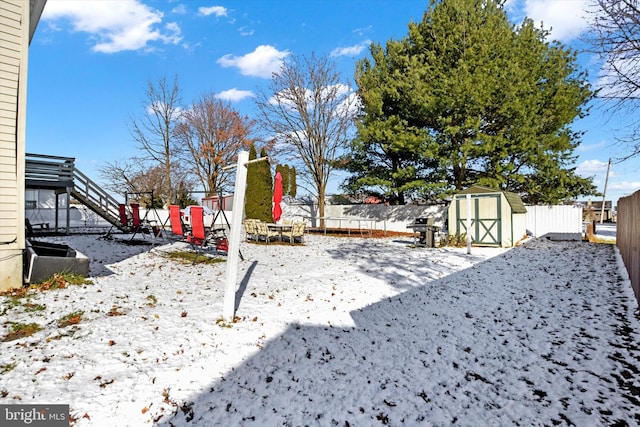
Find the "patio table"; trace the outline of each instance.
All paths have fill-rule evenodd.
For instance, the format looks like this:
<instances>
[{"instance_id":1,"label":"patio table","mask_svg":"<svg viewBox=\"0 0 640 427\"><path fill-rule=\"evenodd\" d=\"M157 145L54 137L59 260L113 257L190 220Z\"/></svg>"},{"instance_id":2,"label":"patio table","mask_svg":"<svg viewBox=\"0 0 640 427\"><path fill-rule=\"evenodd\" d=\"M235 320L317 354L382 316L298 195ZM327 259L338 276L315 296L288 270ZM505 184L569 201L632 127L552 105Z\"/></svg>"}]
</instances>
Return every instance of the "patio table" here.
<instances>
[{"instance_id":1,"label":"patio table","mask_svg":"<svg viewBox=\"0 0 640 427\"><path fill-rule=\"evenodd\" d=\"M285 232L289 232L292 230L293 224L286 224L268 223L267 226L270 230L279 233L280 240L282 243L283 237L283 233Z\"/></svg>"}]
</instances>

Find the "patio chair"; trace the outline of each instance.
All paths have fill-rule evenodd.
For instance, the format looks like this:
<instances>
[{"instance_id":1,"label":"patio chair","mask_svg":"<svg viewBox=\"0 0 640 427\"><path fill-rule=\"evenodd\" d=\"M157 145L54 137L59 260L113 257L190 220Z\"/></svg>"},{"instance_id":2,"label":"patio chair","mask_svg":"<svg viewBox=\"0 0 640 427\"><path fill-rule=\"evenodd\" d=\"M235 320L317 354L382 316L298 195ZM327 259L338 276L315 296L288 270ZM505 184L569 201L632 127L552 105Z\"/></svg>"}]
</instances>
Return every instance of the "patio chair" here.
<instances>
[{"instance_id":1,"label":"patio chair","mask_svg":"<svg viewBox=\"0 0 640 427\"><path fill-rule=\"evenodd\" d=\"M257 220L253 219L245 219L244 223L247 241L257 241L258 237L258 232L256 224Z\"/></svg>"},{"instance_id":2,"label":"patio chair","mask_svg":"<svg viewBox=\"0 0 640 427\"><path fill-rule=\"evenodd\" d=\"M280 237L280 233L276 231L269 230L267 223L258 220L255 224L257 228L257 234L258 240L263 238L267 244L272 240Z\"/></svg>"},{"instance_id":3,"label":"patio chair","mask_svg":"<svg viewBox=\"0 0 640 427\"><path fill-rule=\"evenodd\" d=\"M207 235L204 224L204 214L202 206L191 206L191 229L189 234L187 238L187 241L196 247L202 248L207 242Z\"/></svg>"},{"instance_id":4,"label":"patio chair","mask_svg":"<svg viewBox=\"0 0 640 427\"><path fill-rule=\"evenodd\" d=\"M132 218L132 228L135 232L139 231L142 223L141 221L139 208L139 204L135 203L133 203L129 206L131 206Z\"/></svg>"},{"instance_id":5,"label":"patio chair","mask_svg":"<svg viewBox=\"0 0 640 427\"><path fill-rule=\"evenodd\" d=\"M191 229L187 236L186 241L191 244L196 253L193 263L195 264L199 255L204 251L204 248L208 242L207 235L204 224L204 214L202 206L191 206L190 210L191 216Z\"/></svg>"},{"instance_id":6,"label":"patio chair","mask_svg":"<svg viewBox=\"0 0 640 427\"><path fill-rule=\"evenodd\" d=\"M295 243L297 239L303 244L304 235L305 231L306 223L302 222L294 222L290 231L286 235L289 240L290 244Z\"/></svg>"},{"instance_id":7,"label":"patio chair","mask_svg":"<svg viewBox=\"0 0 640 427\"><path fill-rule=\"evenodd\" d=\"M122 226L128 229L130 226L129 218L126 209L126 205L124 204L120 204L118 205L119 211L119 216L120 222Z\"/></svg>"},{"instance_id":8,"label":"patio chair","mask_svg":"<svg viewBox=\"0 0 640 427\"><path fill-rule=\"evenodd\" d=\"M169 209L169 213L171 228L172 233L177 236L179 236L181 240L186 240L185 230L184 226L182 222L181 217L180 207L176 205L170 205Z\"/></svg>"}]
</instances>

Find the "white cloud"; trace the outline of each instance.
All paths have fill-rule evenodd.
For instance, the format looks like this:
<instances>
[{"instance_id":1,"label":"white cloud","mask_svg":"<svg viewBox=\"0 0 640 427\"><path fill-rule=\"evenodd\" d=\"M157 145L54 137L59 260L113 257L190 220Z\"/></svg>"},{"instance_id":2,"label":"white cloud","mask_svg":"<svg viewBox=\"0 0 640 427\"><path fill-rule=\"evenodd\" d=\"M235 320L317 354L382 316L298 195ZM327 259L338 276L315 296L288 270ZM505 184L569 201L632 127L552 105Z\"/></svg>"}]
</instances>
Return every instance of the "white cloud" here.
<instances>
[{"instance_id":1,"label":"white cloud","mask_svg":"<svg viewBox=\"0 0 640 427\"><path fill-rule=\"evenodd\" d=\"M577 166L576 171L578 175L587 177L602 173L606 173L608 162L604 162L599 160L585 160Z\"/></svg>"},{"instance_id":2,"label":"white cloud","mask_svg":"<svg viewBox=\"0 0 640 427\"><path fill-rule=\"evenodd\" d=\"M287 51L280 51L269 45L262 45L257 47L254 51L243 56L237 56L228 54L218 59L217 63L224 67L237 67L243 75L266 78L270 78L273 73L279 70L285 57L290 53Z\"/></svg>"},{"instance_id":3,"label":"white cloud","mask_svg":"<svg viewBox=\"0 0 640 427\"><path fill-rule=\"evenodd\" d=\"M576 38L581 34L588 29L587 13L586 10L589 4L589 0L525 0L524 9L526 16L530 18L539 25L542 23L547 30L551 30L551 38L565 42Z\"/></svg>"},{"instance_id":4,"label":"white cloud","mask_svg":"<svg viewBox=\"0 0 640 427\"><path fill-rule=\"evenodd\" d=\"M170 13L183 15L187 13L187 9L185 5L184 4L180 4L172 9Z\"/></svg>"},{"instance_id":5,"label":"white cloud","mask_svg":"<svg viewBox=\"0 0 640 427\"><path fill-rule=\"evenodd\" d=\"M181 39L179 26L174 23L166 24L163 32L156 26L162 22L162 13L136 1L97 2L77 1L47 1L42 17L43 21L53 21L66 18L70 23L73 31L89 33L96 41L91 50L98 52L111 53L129 50L149 49L149 42L159 41L164 43L177 44Z\"/></svg>"},{"instance_id":6,"label":"white cloud","mask_svg":"<svg viewBox=\"0 0 640 427\"><path fill-rule=\"evenodd\" d=\"M640 181L635 181L631 182L627 181L623 181L621 182L617 182L609 184L609 189L613 191L617 191L621 192L632 193L640 189Z\"/></svg>"},{"instance_id":7,"label":"white cloud","mask_svg":"<svg viewBox=\"0 0 640 427\"><path fill-rule=\"evenodd\" d=\"M605 147L607 143L606 141L600 141L600 142L592 144L580 144L577 149L578 151L582 152L586 152Z\"/></svg>"},{"instance_id":8,"label":"white cloud","mask_svg":"<svg viewBox=\"0 0 640 427\"><path fill-rule=\"evenodd\" d=\"M242 36L250 36L254 34L254 30L245 26L239 28L238 31Z\"/></svg>"},{"instance_id":9,"label":"white cloud","mask_svg":"<svg viewBox=\"0 0 640 427\"><path fill-rule=\"evenodd\" d=\"M372 31L372 27L370 24L369 26L355 29L354 31L353 29L353 33L361 37L365 34L368 33L370 33Z\"/></svg>"},{"instance_id":10,"label":"white cloud","mask_svg":"<svg viewBox=\"0 0 640 427\"><path fill-rule=\"evenodd\" d=\"M366 48L371 44L371 40L366 40L358 44L353 46L343 47L336 48L331 51L330 55L331 57L348 56L357 56Z\"/></svg>"},{"instance_id":11,"label":"white cloud","mask_svg":"<svg viewBox=\"0 0 640 427\"><path fill-rule=\"evenodd\" d=\"M228 16L228 9L222 6L213 6L209 7L200 7L198 10L199 14L206 16L214 15L217 17L226 16L224 17Z\"/></svg>"},{"instance_id":12,"label":"white cloud","mask_svg":"<svg viewBox=\"0 0 640 427\"><path fill-rule=\"evenodd\" d=\"M240 101L246 98L249 98L254 96L253 92L245 90L241 90L234 88L216 94L216 98L222 99L222 100L235 102Z\"/></svg>"},{"instance_id":13,"label":"white cloud","mask_svg":"<svg viewBox=\"0 0 640 427\"><path fill-rule=\"evenodd\" d=\"M319 96L325 105L333 104L336 108L331 108L330 112L335 117L353 116L358 112L361 107L361 101L359 97L348 85L342 84L338 84L324 87L320 92ZM285 90L273 95L269 100L270 104L288 108L292 111L298 110L298 106L295 100L297 98L296 94L292 94L289 90ZM305 88L304 93L307 111L313 111L315 107L314 104L316 98L313 91Z\"/></svg>"},{"instance_id":14,"label":"white cloud","mask_svg":"<svg viewBox=\"0 0 640 427\"><path fill-rule=\"evenodd\" d=\"M170 108L171 106L167 104L157 101L157 102L150 104L145 108L146 112L149 116L162 116L169 115L175 120L179 119L181 115L185 110L178 106L174 106Z\"/></svg>"}]
</instances>

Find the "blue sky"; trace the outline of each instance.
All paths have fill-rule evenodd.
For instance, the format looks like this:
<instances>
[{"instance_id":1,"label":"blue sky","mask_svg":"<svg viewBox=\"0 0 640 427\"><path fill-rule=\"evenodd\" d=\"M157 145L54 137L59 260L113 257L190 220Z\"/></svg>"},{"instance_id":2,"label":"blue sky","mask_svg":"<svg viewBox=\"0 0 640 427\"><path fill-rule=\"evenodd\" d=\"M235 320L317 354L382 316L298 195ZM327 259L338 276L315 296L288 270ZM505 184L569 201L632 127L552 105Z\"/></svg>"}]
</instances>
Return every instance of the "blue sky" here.
<instances>
[{"instance_id":1,"label":"blue sky","mask_svg":"<svg viewBox=\"0 0 640 427\"><path fill-rule=\"evenodd\" d=\"M406 36L408 22L420 21L429 2L408 0L279 0L194 1L126 0L48 0L30 48L27 117L27 152L74 157L78 168L94 180L100 181L99 168L110 162L127 159L139 153L130 134L130 121L144 113L147 83L178 76L185 105L202 95L212 93L231 102L235 109L250 116L254 115L253 94L268 84L268 78L286 56L315 53L333 55L345 80L352 84L355 62L368 55L368 44ZM574 129L586 132L576 153L578 172L584 176L595 176L594 183L603 191L608 159L624 157L626 151L615 142L614 133L624 125L625 115L612 115L596 100L588 117L575 123ZM587 0L508 0L505 6L513 23L519 23L525 15L552 29L552 37L577 49L587 29L584 10ZM606 200L614 200L640 189L640 158L612 165ZM597 59L588 54L580 54L579 61L596 85L599 69ZM337 174L329 185L329 192L336 192L343 178Z\"/></svg>"}]
</instances>

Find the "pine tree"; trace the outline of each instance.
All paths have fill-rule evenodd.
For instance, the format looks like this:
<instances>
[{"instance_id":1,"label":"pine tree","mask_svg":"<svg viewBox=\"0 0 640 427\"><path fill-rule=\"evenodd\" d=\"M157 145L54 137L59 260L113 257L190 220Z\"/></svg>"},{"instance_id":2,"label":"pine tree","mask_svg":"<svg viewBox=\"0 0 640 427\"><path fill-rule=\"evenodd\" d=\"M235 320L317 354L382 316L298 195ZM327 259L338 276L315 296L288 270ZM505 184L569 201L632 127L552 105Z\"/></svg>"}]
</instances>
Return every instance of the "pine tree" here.
<instances>
[{"instance_id":1,"label":"pine tree","mask_svg":"<svg viewBox=\"0 0 640 427\"><path fill-rule=\"evenodd\" d=\"M290 167L289 172L288 171L289 178L288 195L295 199L297 195L297 184L296 171L295 167Z\"/></svg>"},{"instance_id":2,"label":"pine tree","mask_svg":"<svg viewBox=\"0 0 640 427\"><path fill-rule=\"evenodd\" d=\"M586 114L585 104L594 96L585 74L578 69L575 53L556 42L547 43L548 32L537 29L528 18L518 27L511 25L498 0L449 0L445 2L432 0L421 22L409 24L408 35L400 40L389 40L384 48L378 44L371 45L371 58L359 61L355 75L364 112L358 124L358 134L344 160L345 169L354 173L345 184L348 190L379 194L394 203L403 203L407 197L440 198L473 184L517 192L529 203L553 203L582 194L594 194L595 188L590 179L579 178L572 167L581 134L571 131L570 123Z\"/></svg>"},{"instance_id":3,"label":"pine tree","mask_svg":"<svg viewBox=\"0 0 640 427\"><path fill-rule=\"evenodd\" d=\"M247 176L245 200L245 214L246 218L258 218L259 208L258 193L259 195L258 174L258 163L249 163L247 166ZM257 152L254 144L251 144L249 151L249 160L253 160L257 159Z\"/></svg>"},{"instance_id":4,"label":"pine tree","mask_svg":"<svg viewBox=\"0 0 640 427\"><path fill-rule=\"evenodd\" d=\"M272 205L273 195L273 182L269 160L255 163L258 167L258 173L257 171L259 191L256 198L258 206L258 212L256 218L266 222L273 222L272 211L273 203ZM268 158L267 153L265 148L263 147L260 153L260 158Z\"/></svg>"}]
</instances>

